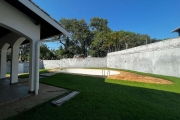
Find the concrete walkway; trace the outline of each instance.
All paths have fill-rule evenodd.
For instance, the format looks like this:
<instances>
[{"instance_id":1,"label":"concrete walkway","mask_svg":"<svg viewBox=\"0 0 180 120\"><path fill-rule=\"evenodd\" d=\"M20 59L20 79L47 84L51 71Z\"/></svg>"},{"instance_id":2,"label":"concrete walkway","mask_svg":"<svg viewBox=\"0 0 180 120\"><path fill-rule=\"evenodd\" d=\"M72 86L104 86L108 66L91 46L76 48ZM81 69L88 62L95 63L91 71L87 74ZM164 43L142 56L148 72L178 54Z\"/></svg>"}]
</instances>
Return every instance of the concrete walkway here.
<instances>
[{"instance_id":1,"label":"concrete walkway","mask_svg":"<svg viewBox=\"0 0 180 120\"><path fill-rule=\"evenodd\" d=\"M39 95L30 95L7 103L3 104L0 105L0 120L5 119L12 116L16 115L21 112L25 111L37 105L46 101L62 94L66 93L68 90L52 86L40 83ZM19 83L25 86L28 86L28 79L26 78L24 79L19 79Z\"/></svg>"}]
</instances>

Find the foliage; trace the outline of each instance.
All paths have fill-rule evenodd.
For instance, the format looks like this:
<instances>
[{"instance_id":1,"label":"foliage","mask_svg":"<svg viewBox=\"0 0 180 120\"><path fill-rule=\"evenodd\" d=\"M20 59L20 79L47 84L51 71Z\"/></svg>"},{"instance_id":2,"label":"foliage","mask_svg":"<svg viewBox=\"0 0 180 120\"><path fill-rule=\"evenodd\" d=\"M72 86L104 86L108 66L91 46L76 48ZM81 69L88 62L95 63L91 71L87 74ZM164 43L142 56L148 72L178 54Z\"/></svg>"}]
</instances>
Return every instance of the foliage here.
<instances>
[{"instance_id":1,"label":"foliage","mask_svg":"<svg viewBox=\"0 0 180 120\"><path fill-rule=\"evenodd\" d=\"M7 62L10 62L11 60L11 49L10 47L7 51Z\"/></svg>"},{"instance_id":2,"label":"foliage","mask_svg":"<svg viewBox=\"0 0 180 120\"><path fill-rule=\"evenodd\" d=\"M96 33L93 41L90 46L89 52L91 56L96 57L105 57L107 55L108 47L105 45L108 44L107 41L107 34L108 36L107 32L103 31L102 32L98 32Z\"/></svg>"},{"instance_id":3,"label":"foliage","mask_svg":"<svg viewBox=\"0 0 180 120\"><path fill-rule=\"evenodd\" d=\"M85 57L89 54L87 54L88 52L91 56L98 57L104 57L106 56L108 52L112 52L134 47L154 42L158 41L154 39L151 40L150 36L149 36L145 34L137 34L133 32L126 31L120 30L122 31L111 31L111 30L108 26L108 21L109 20L96 17L92 18L89 25L88 25L84 19L79 20L75 19L66 19L62 18L59 23L71 34L71 38L65 37L67 36L62 35L60 40L61 46L57 51L55 55L68 58L72 58L75 55L82 55Z\"/></svg>"},{"instance_id":4,"label":"foliage","mask_svg":"<svg viewBox=\"0 0 180 120\"><path fill-rule=\"evenodd\" d=\"M57 59L56 55L55 54L56 51L54 50L50 50L47 46L46 44L42 43L40 45L40 59L46 59L48 60ZM21 45L19 48L19 57L20 61L29 61L30 59L30 44L24 44L26 45ZM12 48L8 49L7 54L7 61L11 61L11 49Z\"/></svg>"},{"instance_id":5,"label":"foliage","mask_svg":"<svg viewBox=\"0 0 180 120\"><path fill-rule=\"evenodd\" d=\"M107 43L107 37L111 31L109 27L108 28L108 23L107 19L97 18L99 17L95 17L90 20L90 24L89 26L91 27L93 35L93 39L91 44L90 47L89 52L91 56L98 57L105 57L107 54L107 50L108 52L107 46L103 45Z\"/></svg>"},{"instance_id":6,"label":"foliage","mask_svg":"<svg viewBox=\"0 0 180 120\"><path fill-rule=\"evenodd\" d=\"M49 50L49 49L46 44L42 43L40 45L40 59L45 60L43 59L48 60L56 59L55 53L54 52L56 51L52 50Z\"/></svg>"},{"instance_id":7,"label":"foliage","mask_svg":"<svg viewBox=\"0 0 180 120\"><path fill-rule=\"evenodd\" d=\"M107 31L105 32L110 31L111 31L109 27L108 26L108 20L107 19L103 19L98 17L95 17L90 20L90 25L89 25L92 29L92 31L102 32L103 31Z\"/></svg>"},{"instance_id":8,"label":"foliage","mask_svg":"<svg viewBox=\"0 0 180 120\"><path fill-rule=\"evenodd\" d=\"M30 55L29 56L30 50L30 44L24 44L26 45L21 45L19 48L19 57L21 61L29 61Z\"/></svg>"},{"instance_id":9,"label":"foliage","mask_svg":"<svg viewBox=\"0 0 180 120\"><path fill-rule=\"evenodd\" d=\"M76 19L69 19L61 18L59 22L61 25L63 27L70 33L71 37L67 37L64 35L60 36L59 40L60 44L59 48L56 50L49 49L46 44L41 44L40 47L40 59L50 59L48 60L54 59L71 58L75 56L87 57L89 55L95 57L105 57L109 51L110 52L118 51L147 44L152 43L159 41L161 41L155 38L152 39L149 35L145 34L141 34L128 31L121 30L119 31L113 31L109 28L107 19L99 18L100 17L95 17L91 19L89 24L83 19L78 20ZM29 61L30 44L27 45L24 45L20 46L20 50L19 51L20 55L19 59ZM10 52L8 52L8 59L6 60L10 60ZM58 37L54 37L55 40Z\"/></svg>"},{"instance_id":10,"label":"foliage","mask_svg":"<svg viewBox=\"0 0 180 120\"><path fill-rule=\"evenodd\" d=\"M75 19L62 19L61 18L60 23L71 35L71 38L67 38L67 37L63 35L61 38L60 42L63 46L64 51L62 53L63 56L69 57L73 57L75 55L80 54L84 54L82 55L87 56L87 48L88 50L90 43L91 45L92 36L91 32L89 28L89 27L84 19L79 20Z\"/></svg>"}]
</instances>

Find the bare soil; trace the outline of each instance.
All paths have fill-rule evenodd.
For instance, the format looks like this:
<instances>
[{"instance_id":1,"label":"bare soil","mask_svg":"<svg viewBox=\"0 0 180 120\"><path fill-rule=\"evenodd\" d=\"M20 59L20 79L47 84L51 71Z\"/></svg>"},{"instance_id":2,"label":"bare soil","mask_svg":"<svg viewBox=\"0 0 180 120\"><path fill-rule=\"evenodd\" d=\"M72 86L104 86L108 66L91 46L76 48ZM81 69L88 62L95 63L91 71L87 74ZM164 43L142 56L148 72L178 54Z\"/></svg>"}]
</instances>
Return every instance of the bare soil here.
<instances>
[{"instance_id":1,"label":"bare soil","mask_svg":"<svg viewBox=\"0 0 180 120\"><path fill-rule=\"evenodd\" d=\"M120 71L120 74L116 75L112 75L108 76L108 78L113 79L120 80L133 81L146 83L161 84L174 84L170 81L158 78L151 77L142 75L140 75L133 73L128 72Z\"/></svg>"},{"instance_id":2,"label":"bare soil","mask_svg":"<svg viewBox=\"0 0 180 120\"><path fill-rule=\"evenodd\" d=\"M158 78L147 76L137 74L123 71L118 71L121 73L117 75L111 75L106 78L108 78L118 80L132 81L139 82L147 83L158 84L173 84L173 82L169 81L164 79ZM58 69L50 69L52 70L47 70L50 72L54 72Z\"/></svg>"}]
</instances>

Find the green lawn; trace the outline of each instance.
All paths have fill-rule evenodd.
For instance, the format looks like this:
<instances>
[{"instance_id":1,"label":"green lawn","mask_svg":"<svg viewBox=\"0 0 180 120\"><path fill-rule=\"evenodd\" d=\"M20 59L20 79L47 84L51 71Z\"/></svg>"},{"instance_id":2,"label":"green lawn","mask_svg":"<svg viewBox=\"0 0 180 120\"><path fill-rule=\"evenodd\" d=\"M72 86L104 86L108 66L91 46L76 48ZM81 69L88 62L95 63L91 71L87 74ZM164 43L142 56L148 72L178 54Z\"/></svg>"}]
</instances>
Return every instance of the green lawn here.
<instances>
[{"instance_id":1,"label":"green lawn","mask_svg":"<svg viewBox=\"0 0 180 120\"><path fill-rule=\"evenodd\" d=\"M10 73L6 73L6 77L10 77Z\"/></svg>"},{"instance_id":2,"label":"green lawn","mask_svg":"<svg viewBox=\"0 0 180 120\"><path fill-rule=\"evenodd\" d=\"M29 73L24 73L18 76L20 78L28 78L29 77ZM48 71L48 69L40 69L39 72L40 74L45 73L49 72Z\"/></svg>"},{"instance_id":3,"label":"green lawn","mask_svg":"<svg viewBox=\"0 0 180 120\"><path fill-rule=\"evenodd\" d=\"M174 82L174 84L168 85L161 85L142 83L126 81L121 81L101 78L86 76L75 75L65 74L57 74L51 77L41 79L40 82L72 90L77 90L81 92L74 98L65 103L59 107L53 107L49 101L39 105L31 109L16 116L10 119L17 120L38 120L42 119L49 120L95 120L119 120L123 119L128 120L138 120L140 119L145 120L149 119L156 120L154 119L162 120L171 119L175 120L180 119L180 78L164 76L148 74L147 75L163 78ZM138 74L144 74L143 72Z\"/></svg>"}]
</instances>

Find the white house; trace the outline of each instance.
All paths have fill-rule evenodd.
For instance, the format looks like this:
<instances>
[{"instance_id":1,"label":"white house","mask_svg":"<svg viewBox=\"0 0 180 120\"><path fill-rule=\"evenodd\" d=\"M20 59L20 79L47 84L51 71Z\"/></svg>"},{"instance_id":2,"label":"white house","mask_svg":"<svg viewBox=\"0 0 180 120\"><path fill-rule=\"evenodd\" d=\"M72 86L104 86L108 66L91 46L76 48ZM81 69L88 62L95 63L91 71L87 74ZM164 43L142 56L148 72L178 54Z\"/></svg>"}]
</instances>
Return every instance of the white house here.
<instances>
[{"instance_id":1,"label":"white house","mask_svg":"<svg viewBox=\"0 0 180 120\"><path fill-rule=\"evenodd\" d=\"M53 19L46 13L36 5L30 0L0 0L0 78L5 78L6 72L6 60L7 50L10 46L11 47L12 53L11 70L10 75L11 73L10 83L13 84L18 83L18 64L19 46L23 44L30 43L30 52L29 85L29 91L31 92L35 92L36 96L38 94L39 84L39 43L46 38L52 37L52 36L64 34L69 37L69 34L65 29L60 26L60 24Z\"/></svg>"}]
</instances>

